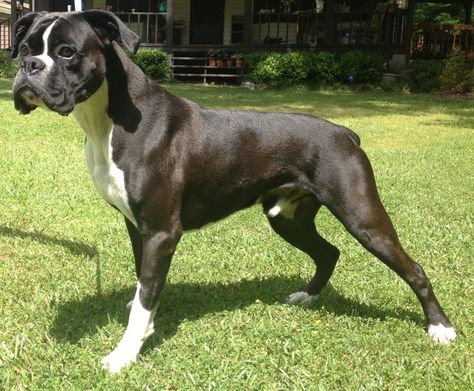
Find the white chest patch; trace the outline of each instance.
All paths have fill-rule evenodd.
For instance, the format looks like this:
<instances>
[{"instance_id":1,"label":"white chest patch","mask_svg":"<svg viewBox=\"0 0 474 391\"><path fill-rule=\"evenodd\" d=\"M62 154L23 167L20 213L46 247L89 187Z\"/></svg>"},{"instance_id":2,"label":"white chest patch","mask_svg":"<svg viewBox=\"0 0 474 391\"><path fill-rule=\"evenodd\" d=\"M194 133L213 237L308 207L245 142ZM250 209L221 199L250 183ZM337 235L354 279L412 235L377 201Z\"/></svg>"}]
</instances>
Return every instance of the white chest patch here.
<instances>
[{"instance_id":1,"label":"white chest patch","mask_svg":"<svg viewBox=\"0 0 474 391\"><path fill-rule=\"evenodd\" d=\"M115 163L112 158L113 154L112 141L114 129L112 121L106 113L106 109L108 102L108 87L105 80L97 92L86 101L77 105L74 110L73 114L85 132L87 136L85 147L85 157L90 173L93 182L97 190L106 201L114 206L136 226L137 224L128 202L128 196L125 185L124 173Z\"/></svg>"},{"instance_id":2,"label":"white chest patch","mask_svg":"<svg viewBox=\"0 0 474 391\"><path fill-rule=\"evenodd\" d=\"M124 172L112 161L112 147L111 142L113 134L113 130L111 130L108 135L101 140L92 140L88 136L85 147L85 156L92 180L97 190L106 201L114 206L136 226L136 222L128 202L128 195L125 187Z\"/></svg>"}]
</instances>

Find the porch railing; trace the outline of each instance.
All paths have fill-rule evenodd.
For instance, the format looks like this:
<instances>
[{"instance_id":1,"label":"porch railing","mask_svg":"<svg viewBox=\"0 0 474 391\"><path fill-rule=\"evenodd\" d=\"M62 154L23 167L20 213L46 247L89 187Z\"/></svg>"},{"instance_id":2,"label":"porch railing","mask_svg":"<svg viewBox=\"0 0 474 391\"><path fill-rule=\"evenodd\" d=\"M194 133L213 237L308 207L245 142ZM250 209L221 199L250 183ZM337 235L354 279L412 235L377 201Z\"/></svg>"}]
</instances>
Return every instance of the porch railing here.
<instances>
[{"instance_id":1,"label":"porch railing","mask_svg":"<svg viewBox=\"0 0 474 391\"><path fill-rule=\"evenodd\" d=\"M403 46L407 24L407 11L399 9L384 13L361 11L335 13L332 22L326 14L312 11L302 11L282 13L278 12L263 12L254 13L252 17L252 29L251 34L252 46L312 46L355 45L359 46L372 45Z\"/></svg>"},{"instance_id":2,"label":"porch railing","mask_svg":"<svg viewBox=\"0 0 474 391\"><path fill-rule=\"evenodd\" d=\"M117 12L116 15L133 31L140 37L141 43L146 44L157 45L165 43L166 35L167 13L137 12Z\"/></svg>"},{"instance_id":3,"label":"porch railing","mask_svg":"<svg viewBox=\"0 0 474 391\"><path fill-rule=\"evenodd\" d=\"M9 49L11 46L11 20L9 19L5 19L7 20L0 21L0 49Z\"/></svg>"},{"instance_id":4,"label":"porch railing","mask_svg":"<svg viewBox=\"0 0 474 391\"><path fill-rule=\"evenodd\" d=\"M312 11L280 12L259 12L251 14L250 35L250 43L252 47L314 47L323 46L330 47L347 45L358 46L372 46L401 47L405 44L404 39L407 27L407 11L400 9L384 12L368 11L341 12L335 13L333 18L329 19L327 14ZM167 20L167 13L135 12L117 12L116 15L130 28L138 34L142 43L146 45L157 46L166 44ZM233 39L232 45L240 44ZM179 40L174 39L174 44L179 44ZM238 36L232 30L232 35Z\"/></svg>"},{"instance_id":5,"label":"porch railing","mask_svg":"<svg viewBox=\"0 0 474 391\"><path fill-rule=\"evenodd\" d=\"M449 53L456 50L462 50L474 55L474 24L460 24L452 25L430 24L425 24L421 25L416 25L414 29L412 41L412 56L415 58L441 59L446 58Z\"/></svg>"}]
</instances>

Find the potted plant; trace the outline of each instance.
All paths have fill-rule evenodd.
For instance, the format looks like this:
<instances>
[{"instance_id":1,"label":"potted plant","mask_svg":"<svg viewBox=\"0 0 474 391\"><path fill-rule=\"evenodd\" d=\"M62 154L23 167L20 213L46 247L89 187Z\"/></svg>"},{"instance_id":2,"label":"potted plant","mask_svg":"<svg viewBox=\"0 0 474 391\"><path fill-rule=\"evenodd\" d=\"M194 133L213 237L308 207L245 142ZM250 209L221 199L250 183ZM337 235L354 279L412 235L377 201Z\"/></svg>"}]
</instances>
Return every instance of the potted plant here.
<instances>
[{"instance_id":1,"label":"potted plant","mask_svg":"<svg viewBox=\"0 0 474 391\"><path fill-rule=\"evenodd\" d=\"M227 66L230 67L234 67L235 65L235 54L231 54L233 55L228 56L227 61Z\"/></svg>"},{"instance_id":2,"label":"potted plant","mask_svg":"<svg viewBox=\"0 0 474 391\"><path fill-rule=\"evenodd\" d=\"M235 66L240 67L242 67L244 58L244 54L242 53L236 53L234 54L235 62Z\"/></svg>"},{"instance_id":3,"label":"potted plant","mask_svg":"<svg viewBox=\"0 0 474 391\"><path fill-rule=\"evenodd\" d=\"M207 52L208 62L209 66L216 66L216 53L215 49L209 49Z\"/></svg>"},{"instance_id":4,"label":"potted plant","mask_svg":"<svg viewBox=\"0 0 474 391\"><path fill-rule=\"evenodd\" d=\"M218 67L225 67L226 65L227 54L226 52L221 50L217 50L215 55L216 61Z\"/></svg>"}]
</instances>

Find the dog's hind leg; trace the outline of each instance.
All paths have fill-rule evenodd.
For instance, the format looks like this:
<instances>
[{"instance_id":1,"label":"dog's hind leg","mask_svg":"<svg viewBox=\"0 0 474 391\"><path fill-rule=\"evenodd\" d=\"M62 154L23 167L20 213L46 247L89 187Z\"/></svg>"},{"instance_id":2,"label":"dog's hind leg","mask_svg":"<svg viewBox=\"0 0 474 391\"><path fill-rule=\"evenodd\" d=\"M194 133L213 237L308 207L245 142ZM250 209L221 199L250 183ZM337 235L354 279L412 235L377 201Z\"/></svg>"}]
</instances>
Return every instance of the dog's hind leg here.
<instances>
[{"instance_id":1,"label":"dog's hind leg","mask_svg":"<svg viewBox=\"0 0 474 391\"><path fill-rule=\"evenodd\" d=\"M287 300L288 304L297 304L306 306L319 297L321 290L325 287L333 272L339 256L339 250L320 236L316 229L314 221L315 216L321 206L313 196L308 196L298 201L294 208L289 208L291 215L282 210L276 214L271 212L276 206L267 205L263 204L270 224L275 232L287 242L297 248L309 255L314 261L316 265L316 271L314 276L302 291L296 292L290 295Z\"/></svg>"},{"instance_id":2,"label":"dog's hind leg","mask_svg":"<svg viewBox=\"0 0 474 391\"><path fill-rule=\"evenodd\" d=\"M428 333L437 342L446 343L455 338L456 334L452 325L435 297L431 284L420 265L413 261L400 244L397 234L378 194L371 166L365 154L360 150L351 156L350 161L332 172L331 185L326 186L326 191L323 202L357 240L370 252L378 258L399 275L412 289L421 303L428 325Z\"/></svg>"}]
</instances>

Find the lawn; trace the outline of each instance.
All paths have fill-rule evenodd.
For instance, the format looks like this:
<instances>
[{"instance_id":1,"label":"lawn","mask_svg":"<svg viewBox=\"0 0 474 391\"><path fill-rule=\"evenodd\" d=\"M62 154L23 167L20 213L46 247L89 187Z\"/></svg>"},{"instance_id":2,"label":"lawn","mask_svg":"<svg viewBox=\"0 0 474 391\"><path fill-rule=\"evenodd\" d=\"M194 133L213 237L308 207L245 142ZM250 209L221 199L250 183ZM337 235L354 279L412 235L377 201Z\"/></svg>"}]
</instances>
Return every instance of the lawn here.
<instances>
[{"instance_id":1,"label":"lawn","mask_svg":"<svg viewBox=\"0 0 474 391\"><path fill-rule=\"evenodd\" d=\"M27 116L19 116L13 109L10 80L0 80L1 146L0 173L0 390L189 390L200 389L235 390L468 390L474 389L474 243L474 101L419 95L310 91L255 91L233 88L167 84L168 90L208 106L312 113L356 130L373 164L381 196L409 253L423 265L443 306L456 327L459 338L450 346L437 346L427 337L421 308L413 293L396 275L360 247L325 209L316 218L321 233L343 252L331 284L308 310L283 304L287 295L300 288L313 273L312 261L273 234L259 206L248 209L206 229L184 235L174 259L155 322L157 331L148 341L137 363L116 376L110 376L100 368L100 359L116 345L125 329L128 313L124 306L134 295L135 281L131 251L122 218L99 197L89 179L82 151L84 137L73 119L38 110Z\"/></svg>"}]
</instances>

